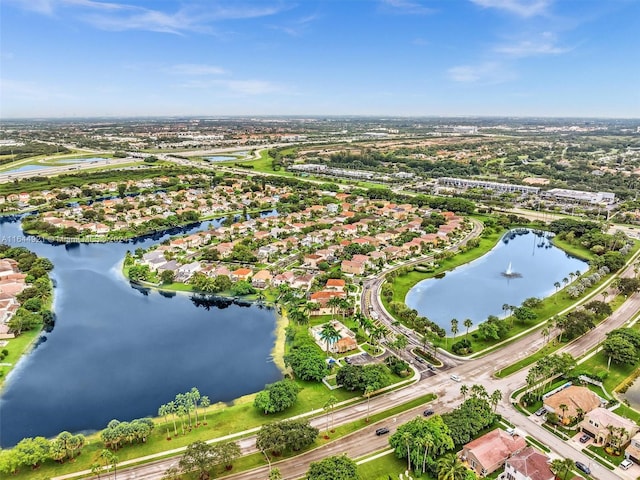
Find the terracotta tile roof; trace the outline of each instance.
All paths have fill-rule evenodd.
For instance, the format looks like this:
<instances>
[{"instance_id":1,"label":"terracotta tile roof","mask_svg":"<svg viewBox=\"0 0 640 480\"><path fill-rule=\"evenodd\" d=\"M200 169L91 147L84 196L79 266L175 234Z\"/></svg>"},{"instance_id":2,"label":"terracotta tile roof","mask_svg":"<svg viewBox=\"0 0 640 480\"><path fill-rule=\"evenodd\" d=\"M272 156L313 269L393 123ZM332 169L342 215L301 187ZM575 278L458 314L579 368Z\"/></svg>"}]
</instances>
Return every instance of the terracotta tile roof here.
<instances>
[{"instance_id":1,"label":"terracotta tile roof","mask_svg":"<svg viewBox=\"0 0 640 480\"><path fill-rule=\"evenodd\" d=\"M577 416L577 408L581 408L585 414L600 406L601 400L597 395L586 387L574 386L572 385L550 396L543 401L544 405L552 408L555 413L562 417L563 413L559 406L563 404L567 406L565 413L567 418Z\"/></svg>"},{"instance_id":2,"label":"terracotta tile roof","mask_svg":"<svg viewBox=\"0 0 640 480\"><path fill-rule=\"evenodd\" d=\"M483 467L489 471L494 466L501 463L515 453L525 448L526 444L525 440L521 437L517 435L510 435L503 430L499 429L495 429L465 445L464 450L473 454Z\"/></svg>"},{"instance_id":3,"label":"terracotta tile roof","mask_svg":"<svg viewBox=\"0 0 640 480\"><path fill-rule=\"evenodd\" d=\"M548 457L538 452L531 447L527 447L507 460L507 463L513 467L518 472L522 474L527 478L531 480L553 480L555 477L554 473L550 470L548 463L549 459Z\"/></svg>"}]
</instances>

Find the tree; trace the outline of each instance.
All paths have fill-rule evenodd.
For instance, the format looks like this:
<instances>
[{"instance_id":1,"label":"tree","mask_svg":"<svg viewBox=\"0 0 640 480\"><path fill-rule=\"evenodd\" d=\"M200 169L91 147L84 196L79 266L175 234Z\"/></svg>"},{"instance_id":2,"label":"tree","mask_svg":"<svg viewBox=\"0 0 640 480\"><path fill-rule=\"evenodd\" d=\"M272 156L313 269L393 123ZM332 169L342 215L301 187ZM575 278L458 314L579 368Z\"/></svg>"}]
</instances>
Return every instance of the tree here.
<instances>
[{"instance_id":1,"label":"tree","mask_svg":"<svg viewBox=\"0 0 640 480\"><path fill-rule=\"evenodd\" d=\"M359 480L356 463L345 455L328 457L318 462L312 462L306 476L306 480Z\"/></svg>"},{"instance_id":2,"label":"tree","mask_svg":"<svg viewBox=\"0 0 640 480\"><path fill-rule=\"evenodd\" d=\"M230 442L218 443L213 446L213 453L216 459L216 463L222 464L226 470L231 470L234 461L241 456L241 452L240 448L237 443L232 441Z\"/></svg>"},{"instance_id":3,"label":"tree","mask_svg":"<svg viewBox=\"0 0 640 480\"><path fill-rule=\"evenodd\" d=\"M565 404L560 404L559 407L562 412L563 412L562 419L563 423L568 423L566 416L565 418L566 412L566 411L568 408L569 407Z\"/></svg>"},{"instance_id":4,"label":"tree","mask_svg":"<svg viewBox=\"0 0 640 480\"><path fill-rule=\"evenodd\" d=\"M257 394L254 401L254 406L262 411L266 414L280 412L292 406L295 402L300 388L291 380L285 379L274 383L266 385L265 389Z\"/></svg>"},{"instance_id":5,"label":"tree","mask_svg":"<svg viewBox=\"0 0 640 480\"><path fill-rule=\"evenodd\" d=\"M269 473L268 480L282 480L282 475L279 469L277 468L272 468Z\"/></svg>"},{"instance_id":6,"label":"tree","mask_svg":"<svg viewBox=\"0 0 640 480\"><path fill-rule=\"evenodd\" d=\"M171 270L163 270L161 274L160 273L160 278L163 284L170 284L174 282L175 278L175 272Z\"/></svg>"},{"instance_id":7,"label":"tree","mask_svg":"<svg viewBox=\"0 0 640 480\"><path fill-rule=\"evenodd\" d=\"M321 340L325 342L326 346L326 353L328 357L330 345L334 343L339 340L340 340L341 336L334 326L330 322L323 325L319 335ZM338 298L334 297L332 298Z\"/></svg>"},{"instance_id":8,"label":"tree","mask_svg":"<svg viewBox=\"0 0 640 480\"><path fill-rule=\"evenodd\" d=\"M284 361L286 366L290 366L295 376L301 380L310 381L321 381L323 377L327 375L329 371L326 361L313 345L305 345L292 348L288 354L284 356Z\"/></svg>"},{"instance_id":9,"label":"tree","mask_svg":"<svg viewBox=\"0 0 640 480\"><path fill-rule=\"evenodd\" d=\"M437 480L464 480L467 475L467 469L464 465L458 458L455 453L450 453L437 460Z\"/></svg>"},{"instance_id":10,"label":"tree","mask_svg":"<svg viewBox=\"0 0 640 480\"><path fill-rule=\"evenodd\" d=\"M452 319L451 320L451 331L453 335L453 339L455 340L456 335L458 331L458 320L454 318Z\"/></svg>"},{"instance_id":11,"label":"tree","mask_svg":"<svg viewBox=\"0 0 640 480\"><path fill-rule=\"evenodd\" d=\"M34 469L38 467L40 463L48 459L49 458L50 442L45 438L40 436L33 438L25 438L18 443L14 448L14 455L16 455L20 464L29 465Z\"/></svg>"},{"instance_id":12,"label":"tree","mask_svg":"<svg viewBox=\"0 0 640 480\"><path fill-rule=\"evenodd\" d=\"M559 478L563 480L567 479L570 473L572 473L574 466L574 462L570 459L556 459L551 462L549 466L552 472Z\"/></svg>"},{"instance_id":13,"label":"tree","mask_svg":"<svg viewBox=\"0 0 640 480\"><path fill-rule=\"evenodd\" d=\"M468 318L464 320L463 324L466 328L466 337L468 337L469 330L473 323L471 319Z\"/></svg>"},{"instance_id":14,"label":"tree","mask_svg":"<svg viewBox=\"0 0 640 480\"><path fill-rule=\"evenodd\" d=\"M622 364L630 364L632 365L638 362L638 353L635 346L627 339L620 335L612 335L611 332L602 344L605 354L609 357L608 364L608 370L612 359L615 363Z\"/></svg>"},{"instance_id":15,"label":"tree","mask_svg":"<svg viewBox=\"0 0 640 480\"><path fill-rule=\"evenodd\" d=\"M213 446L201 441L197 441L188 445L184 454L180 460L179 463L181 470L186 473L195 472L199 480L206 480L210 478L209 470L215 466L217 462L217 459L214 453Z\"/></svg>"},{"instance_id":16,"label":"tree","mask_svg":"<svg viewBox=\"0 0 640 480\"><path fill-rule=\"evenodd\" d=\"M494 413L496 412L497 406L501 400L502 398L502 393L500 390L496 390L491 393L489 400L493 408Z\"/></svg>"},{"instance_id":17,"label":"tree","mask_svg":"<svg viewBox=\"0 0 640 480\"><path fill-rule=\"evenodd\" d=\"M531 308L524 306L518 307L514 310L514 315L518 320L524 324L525 322L534 320L538 317Z\"/></svg>"},{"instance_id":18,"label":"tree","mask_svg":"<svg viewBox=\"0 0 640 480\"><path fill-rule=\"evenodd\" d=\"M460 393L461 393L463 397L463 401L467 400L466 399L466 396L469 390L469 388L466 384L462 384L460 388Z\"/></svg>"},{"instance_id":19,"label":"tree","mask_svg":"<svg viewBox=\"0 0 640 480\"><path fill-rule=\"evenodd\" d=\"M208 396L202 396L200 400L200 404L203 410L203 415L204 419L203 421L204 425L207 425L206 416L206 410L210 405L210 400Z\"/></svg>"}]
</instances>

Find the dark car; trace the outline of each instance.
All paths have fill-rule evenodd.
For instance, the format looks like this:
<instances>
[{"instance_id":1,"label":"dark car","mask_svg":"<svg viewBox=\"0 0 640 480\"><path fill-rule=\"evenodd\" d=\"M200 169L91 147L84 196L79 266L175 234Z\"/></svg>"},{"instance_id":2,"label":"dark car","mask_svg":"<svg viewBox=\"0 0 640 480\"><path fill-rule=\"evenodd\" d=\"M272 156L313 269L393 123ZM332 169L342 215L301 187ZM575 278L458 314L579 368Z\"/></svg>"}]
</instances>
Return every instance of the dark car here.
<instances>
[{"instance_id":1,"label":"dark car","mask_svg":"<svg viewBox=\"0 0 640 480\"><path fill-rule=\"evenodd\" d=\"M424 359L423 359L420 357L416 356L415 358L418 362L423 363L424 363Z\"/></svg>"},{"instance_id":2,"label":"dark car","mask_svg":"<svg viewBox=\"0 0 640 480\"><path fill-rule=\"evenodd\" d=\"M426 417L433 415L436 412L432 411L434 410L428 409L423 412L423 415Z\"/></svg>"},{"instance_id":3,"label":"dark car","mask_svg":"<svg viewBox=\"0 0 640 480\"><path fill-rule=\"evenodd\" d=\"M587 443L591 437L587 434L584 434L579 438L579 442L582 443Z\"/></svg>"},{"instance_id":4,"label":"dark car","mask_svg":"<svg viewBox=\"0 0 640 480\"><path fill-rule=\"evenodd\" d=\"M586 474L590 474L591 472L590 468L586 465L581 462L577 461L575 463L576 468L577 468Z\"/></svg>"},{"instance_id":5,"label":"dark car","mask_svg":"<svg viewBox=\"0 0 640 480\"><path fill-rule=\"evenodd\" d=\"M427 367L430 371L434 372L436 370L434 366L435 365L429 364L428 363Z\"/></svg>"},{"instance_id":6,"label":"dark car","mask_svg":"<svg viewBox=\"0 0 640 480\"><path fill-rule=\"evenodd\" d=\"M389 429L386 427L381 427L383 428L379 428L375 431L376 435L380 436L385 434L389 433Z\"/></svg>"}]
</instances>

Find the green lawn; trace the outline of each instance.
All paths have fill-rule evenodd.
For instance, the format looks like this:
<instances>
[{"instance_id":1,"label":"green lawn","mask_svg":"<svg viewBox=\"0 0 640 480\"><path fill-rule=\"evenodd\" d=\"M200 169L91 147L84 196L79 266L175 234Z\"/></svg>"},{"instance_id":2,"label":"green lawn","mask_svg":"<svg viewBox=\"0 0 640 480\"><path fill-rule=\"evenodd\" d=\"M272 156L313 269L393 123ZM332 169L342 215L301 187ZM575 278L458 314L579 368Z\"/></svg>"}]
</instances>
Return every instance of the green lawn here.
<instances>
[{"instance_id":1,"label":"green lawn","mask_svg":"<svg viewBox=\"0 0 640 480\"><path fill-rule=\"evenodd\" d=\"M9 353L0 363L4 363L11 364L11 366L0 366L0 390L1 392L5 380L10 371L14 368L22 355L28 352L28 351L41 333L41 328L37 328L33 330L24 332L16 338L8 340L8 346L0 348L0 350L7 349Z\"/></svg>"},{"instance_id":2,"label":"green lawn","mask_svg":"<svg viewBox=\"0 0 640 480\"><path fill-rule=\"evenodd\" d=\"M405 460L396 458L396 454L392 452L376 459L363 463L358 466L358 473L361 479L372 480L387 480L390 478L397 480L400 474L404 474L407 469L407 464ZM423 475L419 475L413 472L411 474L413 478L418 478L428 480L433 480L435 479L427 474Z\"/></svg>"}]
</instances>

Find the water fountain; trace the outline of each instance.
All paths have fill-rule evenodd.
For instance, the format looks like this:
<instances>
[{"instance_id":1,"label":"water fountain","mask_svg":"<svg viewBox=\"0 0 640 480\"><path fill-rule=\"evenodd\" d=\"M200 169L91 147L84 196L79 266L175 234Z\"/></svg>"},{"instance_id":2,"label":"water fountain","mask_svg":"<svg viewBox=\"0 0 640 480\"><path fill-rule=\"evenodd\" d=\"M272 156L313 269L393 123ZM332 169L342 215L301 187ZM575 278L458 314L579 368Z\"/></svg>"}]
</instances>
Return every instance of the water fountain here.
<instances>
[{"instance_id":1,"label":"water fountain","mask_svg":"<svg viewBox=\"0 0 640 480\"><path fill-rule=\"evenodd\" d=\"M502 274L503 276L509 278L520 278L522 275L519 273L513 271L512 268L512 264L510 261L507 268Z\"/></svg>"}]
</instances>

